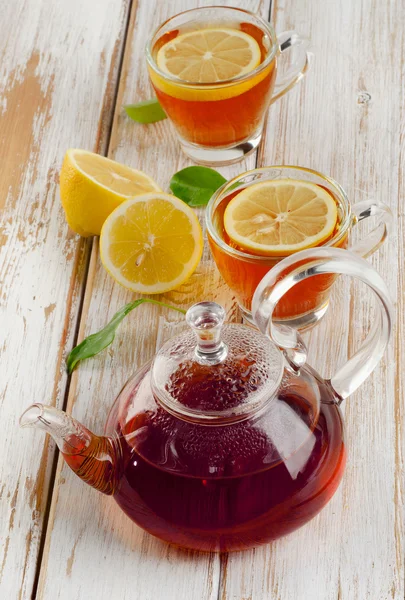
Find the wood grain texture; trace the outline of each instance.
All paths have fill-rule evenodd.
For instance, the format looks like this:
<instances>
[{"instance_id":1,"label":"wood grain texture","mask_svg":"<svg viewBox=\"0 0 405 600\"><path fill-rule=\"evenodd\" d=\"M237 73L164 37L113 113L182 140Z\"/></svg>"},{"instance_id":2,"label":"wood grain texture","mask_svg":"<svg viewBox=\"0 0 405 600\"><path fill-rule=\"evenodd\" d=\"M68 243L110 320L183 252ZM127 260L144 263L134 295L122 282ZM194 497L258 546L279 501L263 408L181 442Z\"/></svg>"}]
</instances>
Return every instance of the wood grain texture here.
<instances>
[{"instance_id":1,"label":"wood grain texture","mask_svg":"<svg viewBox=\"0 0 405 600\"><path fill-rule=\"evenodd\" d=\"M51 599L84 598L145 600L191 598L214 600L218 597L220 576L220 559L218 555L204 555L174 549L145 533L128 520L111 498L104 497L83 485L61 462L58 468L37 597L42 600ZM108 155L119 161L144 170L166 190L172 174L191 163L181 152L167 120L147 127L139 126L128 120L122 106L149 98L153 93L148 79L144 54L146 39L157 25L172 15L199 4L188 0L173 0L169 3L153 0L139 0L133 6L111 139ZM115 397L131 373L144 362L152 357L159 346L183 327L177 315L156 307L142 306L128 318L117 334L114 344L108 351L82 365L73 376L68 402L68 411L94 431L102 431L109 410ZM101 328L116 310L135 297L115 284L100 265L97 243L94 243L79 334L79 339ZM200 299L216 299L225 306L231 319L236 317L236 302L212 265L207 247L202 262L193 277L181 288L163 297L172 303L187 306ZM248 2L234 1L217 3L241 6L268 17L269 2L252 0ZM255 166L255 155L232 168L220 169L227 178ZM200 5L216 3L200 1Z\"/></svg>"},{"instance_id":2,"label":"wood grain texture","mask_svg":"<svg viewBox=\"0 0 405 600\"><path fill-rule=\"evenodd\" d=\"M120 0L98 0L98 13L91 4L77 1L59 2L17 0L1 4L0 37L0 350L0 418L2 427L0 461L0 598L7 600L30 599L34 581L54 455L54 446L45 438L18 429L18 417L31 401L43 401L62 406L65 394L66 380L63 358L64 347L72 345L90 245L67 230L58 196L58 172L65 150L73 145L104 151L114 98L122 37L126 23L127 3Z\"/></svg>"},{"instance_id":3,"label":"wood grain texture","mask_svg":"<svg viewBox=\"0 0 405 600\"><path fill-rule=\"evenodd\" d=\"M397 309L397 321L390 346L379 366L364 385L343 404L347 429L348 466L341 486L329 505L306 527L272 545L243 554L230 555L225 562L219 598L223 600L308 600L402 600L404 593L404 407L403 403L404 277L403 185L404 151L404 57L403 4L399 1L384 3L370 1L326 3L322 0L275 0L273 18L278 32L294 28L311 39L315 56L307 81L271 108L265 140L260 152L259 164L298 164L316 169L335 178L346 190L352 202L373 198L390 204L395 217L394 231L389 242L370 260L386 280ZM373 299L363 286L341 279L336 287L330 313L309 338L311 361L324 375L331 375L359 345L374 318ZM353 231L355 239L363 233Z\"/></svg>"}]
</instances>

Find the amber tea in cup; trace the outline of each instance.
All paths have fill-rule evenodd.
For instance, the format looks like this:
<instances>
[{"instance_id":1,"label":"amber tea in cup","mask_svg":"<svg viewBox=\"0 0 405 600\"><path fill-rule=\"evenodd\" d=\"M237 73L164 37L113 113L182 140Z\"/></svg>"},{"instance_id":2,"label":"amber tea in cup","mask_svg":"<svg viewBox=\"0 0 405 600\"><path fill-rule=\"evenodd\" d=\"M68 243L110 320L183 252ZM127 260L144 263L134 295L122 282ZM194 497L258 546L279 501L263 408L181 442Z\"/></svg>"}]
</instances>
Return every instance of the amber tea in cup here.
<instances>
[{"instance_id":1,"label":"amber tea in cup","mask_svg":"<svg viewBox=\"0 0 405 600\"><path fill-rule=\"evenodd\" d=\"M307 42L293 32L283 34L277 38L270 24L254 14L244 10L228 7L207 7L187 11L168 20L157 30L147 44L146 53L150 78L158 99L172 123L185 153L197 162L205 164L227 164L238 160L258 146L260 140L266 111L270 103L282 95L304 75L307 65ZM293 64L283 75L280 57L282 52L288 54Z\"/></svg>"},{"instance_id":2,"label":"amber tea in cup","mask_svg":"<svg viewBox=\"0 0 405 600\"><path fill-rule=\"evenodd\" d=\"M297 167L283 166L279 167L267 167L250 171L230 181L220 188L210 200L206 213L208 238L213 257L222 276L234 293L243 315L252 322L251 309L252 297L260 281L268 271L287 255L271 256L261 255L237 244L228 234L224 225L224 214L230 202L244 190L254 185L267 181L276 181L307 182L320 188L323 194L326 192L336 205L336 222L329 236L316 246L329 246L347 248L363 256L367 256L376 250L386 238L391 218L390 210L386 205L370 201L364 201L351 206L344 191L339 184L330 178L309 169ZM302 329L314 325L327 311L332 286L338 276L334 274L325 274L313 277L299 283L282 297L275 310L275 320L290 324L297 328ZM351 230L354 224L370 216L378 217L378 224L363 241L353 244L351 238Z\"/></svg>"}]
</instances>

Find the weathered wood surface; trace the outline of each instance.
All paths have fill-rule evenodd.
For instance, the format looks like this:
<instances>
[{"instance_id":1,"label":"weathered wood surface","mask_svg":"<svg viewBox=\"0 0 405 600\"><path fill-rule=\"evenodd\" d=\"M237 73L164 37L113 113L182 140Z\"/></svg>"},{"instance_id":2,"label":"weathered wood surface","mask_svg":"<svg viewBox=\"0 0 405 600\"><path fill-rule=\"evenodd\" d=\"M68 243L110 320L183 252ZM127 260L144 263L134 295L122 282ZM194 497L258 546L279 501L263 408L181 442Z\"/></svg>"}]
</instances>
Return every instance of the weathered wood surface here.
<instances>
[{"instance_id":1,"label":"weathered wood surface","mask_svg":"<svg viewBox=\"0 0 405 600\"><path fill-rule=\"evenodd\" d=\"M129 5L121 0L100 0L96 3L75 1L63 2L17 0L0 3L0 339L0 420L1 424L0 477L0 599L5 600L29 600L33 589L55 452L54 444L44 437L28 434L18 428L18 417L33 400L63 404L66 386L63 353L73 342L85 272L86 260L91 245L71 233L65 225L58 194L58 173L65 149L75 145L104 152L111 119L123 37Z\"/></svg>"},{"instance_id":2,"label":"weathered wood surface","mask_svg":"<svg viewBox=\"0 0 405 600\"><path fill-rule=\"evenodd\" d=\"M175 550L133 526L112 501L86 487L59 461L51 503L37 595L38 600L101 598L162 599L281 600L402 600L404 591L403 554L403 381L400 370L401 342L404 338L403 306L404 270L402 187L404 93L402 8L400 0L388 4L365 1L324 4L323 0L275 0L272 17L278 31L294 28L312 38L316 57L307 81L271 108L265 139L257 158L259 164L299 164L318 169L336 178L347 190L352 201L372 196L391 204L399 226L387 247L371 259L386 279L399 309L394 341L380 366L370 379L345 405L349 462L343 484L325 510L306 527L277 543L249 552L219 556ZM79 339L104 325L107 319L133 296L113 283L100 266L97 243L93 244L83 306L78 306L87 245L68 233L60 210L55 175L64 151L69 145L95 148L120 161L145 170L165 189L172 173L189 163L180 153L166 120L150 127L138 127L126 119L122 105L151 96L142 52L146 37L160 21L197 3L184 0L139 0L132 5L112 132L107 149L106 130L99 139L101 123L108 123L115 75L106 76L111 62L116 66L120 52L113 47L124 27L126 4L104 0L91 10L73 2L69 7L53 7L47 22L58 22L56 15L65 11L64 34L78 40L82 26L85 46L91 47L90 56L67 60L64 69L41 62L46 79L53 73L56 81L69 81L68 73L78 72L76 84L88 93L85 103L61 90L49 121L34 131L45 138L32 151L31 162L39 161L36 173L15 186L25 211L35 210L36 223L45 221L44 227L31 229L29 252L24 252L16 233L5 247L7 268L12 270L14 303L8 301L8 330L17 304L32 309L31 297L21 300L22 282L44 280L40 306L56 303L47 325L36 316L23 313L26 329L13 327L13 338L4 336L18 351L24 342L24 373L35 373L35 378L10 377L10 366L0 382L8 381L6 429L19 451L0 458L5 516L14 526L0 589L1 599L5 581L13 583L7 598L30 598L50 472L50 451L39 434L14 429L19 411L32 398L50 398L62 405L66 383L61 362L72 344L74 326L80 316ZM153 307L141 307L127 319L110 350L81 366L71 380L66 409L96 432L102 430L111 402L131 372L154 354L156 348L182 326L175 315ZM330 374L358 344L372 317L372 303L361 287L342 281L334 296L333 312L309 338L313 361L322 373ZM228 308L230 318L237 318L234 300L211 266L207 250L202 264L190 283L165 297L185 307L198 298L216 298ZM28 475L29 491L44 490L37 506L33 525L26 491L17 491L15 512L11 493ZM43 188L36 188L52 164L54 169L47 204L29 205L29 191L39 194ZM268 15L269 1L229 2ZM255 165L255 157L221 172L228 177ZM31 525L35 528L35 550L25 553L25 536ZM53 44L54 52L65 56L64 36L60 31ZM30 48L39 45L31 31L22 38ZM67 261L60 249L68 244L74 256ZM33 353L27 364L25 345ZM21 49L12 50L19 62ZM104 64L98 54L105 47ZM34 479L42 472L44 484ZM0 156L4 131L0 129ZM44 347L34 345L40 336ZM23 588L21 581L27 555ZM41 52L49 48L44 40Z\"/></svg>"}]
</instances>

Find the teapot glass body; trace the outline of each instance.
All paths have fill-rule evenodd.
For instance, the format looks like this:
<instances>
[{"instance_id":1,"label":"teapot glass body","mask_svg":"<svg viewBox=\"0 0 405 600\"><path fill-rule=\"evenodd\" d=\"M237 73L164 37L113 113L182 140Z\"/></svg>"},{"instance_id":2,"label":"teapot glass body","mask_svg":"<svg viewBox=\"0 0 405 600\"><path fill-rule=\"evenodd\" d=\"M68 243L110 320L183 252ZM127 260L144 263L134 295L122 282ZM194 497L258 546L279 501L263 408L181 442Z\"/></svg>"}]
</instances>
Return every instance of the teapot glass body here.
<instances>
[{"instance_id":1,"label":"teapot glass body","mask_svg":"<svg viewBox=\"0 0 405 600\"><path fill-rule=\"evenodd\" d=\"M219 424L201 424L173 416L155 400L150 387L150 364L136 373L123 389L108 418L106 434L118 437L121 456L118 476L113 492L115 500L127 515L141 527L159 538L184 547L208 551L224 551L239 550L258 545L280 537L303 525L319 512L335 492L343 474L346 459L343 422L337 399L330 388L308 367L302 368L299 376L285 369L279 392L257 413L235 423ZM286 431L279 422L286 419L291 423L289 439L285 439Z\"/></svg>"}]
</instances>

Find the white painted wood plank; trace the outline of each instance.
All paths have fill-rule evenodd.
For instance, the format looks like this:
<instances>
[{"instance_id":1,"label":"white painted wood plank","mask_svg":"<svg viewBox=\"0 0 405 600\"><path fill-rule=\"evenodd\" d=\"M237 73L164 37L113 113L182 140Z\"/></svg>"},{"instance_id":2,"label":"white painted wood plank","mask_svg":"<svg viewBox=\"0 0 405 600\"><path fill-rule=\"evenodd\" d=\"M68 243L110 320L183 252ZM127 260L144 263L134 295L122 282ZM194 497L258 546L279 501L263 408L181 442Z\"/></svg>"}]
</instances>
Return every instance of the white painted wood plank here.
<instances>
[{"instance_id":1,"label":"white painted wood plank","mask_svg":"<svg viewBox=\"0 0 405 600\"><path fill-rule=\"evenodd\" d=\"M394 338L381 364L367 382L344 405L347 429L348 467L340 488L324 511L304 528L271 545L248 553L230 555L227 561L219 597L224 600L309 600L402 600L404 593L404 465L403 346L404 334L404 213L403 209L404 117L403 4L399 1L380 3L370 1L326 3L322 0L276 0L274 14L277 31L296 29L310 37L314 46L315 59L306 83L271 108L266 139L260 158L261 164L299 164L329 174L342 184L353 202L371 197L389 203L397 220L390 243L371 259L387 282L398 309ZM373 302L363 287L341 280L335 292L331 312L310 337L311 359L321 373L331 374L359 344L373 319Z\"/></svg>"},{"instance_id":2,"label":"white painted wood plank","mask_svg":"<svg viewBox=\"0 0 405 600\"><path fill-rule=\"evenodd\" d=\"M31 596L47 499L54 447L45 437L30 435L18 428L18 417L31 401L40 400L61 405L64 398L66 379L63 361L63 348L72 344L84 271L86 253L90 250L89 244L75 237L66 226L58 195L58 172L65 150L74 145L104 151L106 127L110 120L121 42L126 20L127 3L117 0L55 2L16 0L2 4L0 23L0 394L1 449L0 456L0 598L7 600L28 600Z\"/></svg>"},{"instance_id":3,"label":"white painted wood plank","mask_svg":"<svg viewBox=\"0 0 405 600\"><path fill-rule=\"evenodd\" d=\"M148 535L131 523L110 498L105 497L84 486L66 467L59 464L37 598L44 600L97 598L101 600L114 598L137 600L179 600L193 598L212 600L217 599L220 574L219 555L199 554L177 550ZM147 127L138 126L127 119L122 107L125 104L149 98L152 94L143 53L145 42L151 31L168 17L198 4L189 0L173 0L169 3L153 0L139 0L133 11L131 20L114 125L109 152L109 157L147 171L165 190L173 173L191 163L182 155L166 120ZM178 331L178 315L144 305L131 315L117 334L114 344L107 352L81 366L73 376L68 405L74 416L96 431L101 432L114 398L131 373L154 354L156 347ZM108 277L99 262L97 246L94 245L79 338L101 328L114 312L135 296L118 286ZM215 270L213 270L207 247L203 260L196 274L180 289L164 296L171 303L187 306L198 299L216 299L226 305L231 319L235 317L235 301ZM219 4L239 5L267 16L268 2L233 0L227 3L222 0ZM225 176L230 177L255 166L255 157L251 156L244 163L221 170Z\"/></svg>"}]
</instances>

